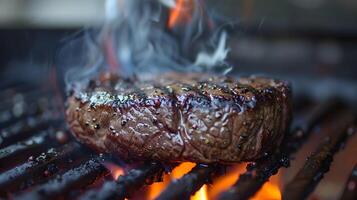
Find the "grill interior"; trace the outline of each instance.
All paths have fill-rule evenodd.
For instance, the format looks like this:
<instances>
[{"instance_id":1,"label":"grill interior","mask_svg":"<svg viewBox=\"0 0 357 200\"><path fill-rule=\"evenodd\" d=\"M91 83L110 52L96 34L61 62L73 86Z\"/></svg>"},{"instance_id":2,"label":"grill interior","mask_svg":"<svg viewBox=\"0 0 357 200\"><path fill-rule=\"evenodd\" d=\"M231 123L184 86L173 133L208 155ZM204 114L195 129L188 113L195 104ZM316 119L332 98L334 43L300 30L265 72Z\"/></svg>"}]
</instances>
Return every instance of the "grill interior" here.
<instances>
[{"instance_id":1,"label":"grill interior","mask_svg":"<svg viewBox=\"0 0 357 200\"><path fill-rule=\"evenodd\" d=\"M355 131L357 76L357 30L355 24L357 20L357 1L317 1L277 0L272 2L243 0L201 0L222 20L228 20L229 46L230 50L227 61L233 65L231 74L262 74L292 81L295 96L293 124L281 147L281 151L271 155L266 155L260 162L238 164L233 166L211 165L198 165L191 169L192 165L180 173L184 176L175 178L176 171L184 164L164 164L152 162L128 164L116 157L98 154L76 142L67 129L63 114L63 100L62 87L54 84L54 80L64 81L64 73L77 66L87 66L87 51L84 47L96 32L99 21L105 17L104 0L51 1L43 0L0 1L0 100L0 199L153 199L156 194L158 199L186 199L197 200L196 195L204 190L210 199L281 199L256 197L270 184L276 186L275 191L285 199L357 199L357 136L352 136ZM52 70L49 81L38 83L48 78L48 69ZM190 58L194 52L187 52Z\"/></svg>"},{"instance_id":2,"label":"grill interior","mask_svg":"<svg viewBox=\"0 0 357 200\"><path fill-rule=\"evenodd\" d=\"M153 183L162 181L165 174L176 168L176 164L164 164L153 162L129 164L109 155L95 153L75 141L67 130L63 114L63 102L55 90L32 83L16 81L4 82L0 85L0 100L0 197L15 199L123 199L128 198L141 199L145 197L145 188ZM264 157L261 161L247 164L245 172L236 175L236 182L227 190L218 194L218 199L248 199L254 196L269 178L275 174L282 168L290 168L290 161L296 153L304 148L303 144L308 141L312 134L318 134L323 135L323 139L316 142L315 148L290 181L281 190L283 199L305 199L311 194L329 169L336 153L343 150L343 147L354 144L348 142L356 131L355 126L355 108L338 99L329 99L322 101L314 101L304 96L295 97L295 113L292 127L281 146L281 151ZM170 182L166 188L160 193L157 199L188 199L205 184L209 184L217 178L226 176L227 170L233 166L197 164L193 169L177 180ZM340 195L340 199L356 199L357 185L357 165L344 185L345 189ZM112 163L125 169L125 173L115 180L112 176L108 163Z\"/></svg>"}]
</instances>

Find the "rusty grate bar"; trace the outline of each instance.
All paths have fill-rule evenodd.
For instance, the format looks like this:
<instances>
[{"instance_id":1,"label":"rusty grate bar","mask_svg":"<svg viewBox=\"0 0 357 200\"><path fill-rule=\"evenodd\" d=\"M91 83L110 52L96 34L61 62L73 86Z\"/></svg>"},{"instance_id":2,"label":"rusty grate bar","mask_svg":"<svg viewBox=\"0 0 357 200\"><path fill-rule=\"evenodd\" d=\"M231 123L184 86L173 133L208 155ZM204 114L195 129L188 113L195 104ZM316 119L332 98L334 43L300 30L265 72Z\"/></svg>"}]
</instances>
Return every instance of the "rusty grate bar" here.
<instances>
[{"instance_id":1,"label":"rusty grate bar","mask_svg":"<svg viewBox=\"0 0 357 200\"><path fill-rule=\"evenodd\" d=\"M71 158L76 156L80 154L80 145L74 142L71 142L65 145L64 145L57 149L49 148L46 153L43 153L36 157L35 158L31 157L25 162L5 172L0 174L0 197L6 197L7 193L17 191L21 189L25 189L31 186L37 182L43 179L43 176L39 176L39 174L46 175L46 170L55 169L61 165L66 165L65 158ZM53 173L53 171L49 173Z\"/></svg>"},{"instance_id":2,"label":"rusty grate bar","mask_svg":"<svg viewBox=\"0 0 357 200\"><path fill-rule=\"evenodd\" d=\"M119 177L117 181L111 181L107 182L98 190L93 190L89 191L80 198L81 200L85 200L89 199L98 200L123 199L130 197L135 191L145 185L149 185L153 183L161 180L165 169L163 165L156 162L147 163L142 166L138 168L132 169L125 175Z\"/></svg>"},{"instance_id":3,"label":"rusty grate bar","mask_svg":"<svg viewBox=\"0 0 357 200\"><path fill-rule=\"evenodd\" d=\"M333 160L333 157L339 150L348 137L354 133L353 128L346 128L353 123L353 115L348 113L344 113L344 115L336 117L336 122L331 122L336 124L328 130L328 135L323 143L319 145L316 151L310 156L308 158L302 169L298 172L291 182L287 184L283 193L283 199L295 200L306 199L310 193L314 190L316 186L323 177L324 174L328 171L331 164Z\"/></svg>"},{"instance_id":4,"label":"rusty grate bar","mask_svg":"<svg viewBox=\"0 0 357 200\"><path fill-rule=\"evenodd\" d=\"M357 198L357 164L356 164L349 177L345 185L345 190L344 188L343 194L342 194L340 199L343 200L356 200Z\"/></svg>"},{"instance_id":5,"label":"rusty grate bar","mask_svg":"<svg viewBox=\"0 0 357 200\"><path fill-rule=\"evenodd\" d=\"M222 165L206 165L198 164L188 173L181 178L175 181L171 182L168 186L159 196L156 200L177 200L188 199L205 184L210 183L213 178L224 173L226 167Z\"/></svg>"},{"instance_id":6,"label":"rusty grate bar","mask_svg":"<svg viewBox=\"0 0 357 200\"><path fill-rule=\"evenodd\" d=\"M108 169L102 164L103 158L102 156L98 156L89 160L77 167L69 170L62 175L57 177L42 185L35 187L32 191L24 193L14 197L14 199L61 199L70 197L70 192L74 190L84 188L98 179L103 177L109 173Z\"/></svg>"},{"instance_id":7,"label":"rusty grate bar","mask_svg":"<svg viewBox=\"0 0 357 200\"><path fill-rule=\"evenodd\" d=\"M289 157L297 151L308 137L313 127L320 123L322 121L327 118L328 114L338 109L341 105L338 100L331 100L320 104L302 118L303 120L297 124L295 129L288 135L286 137L282 143L281 151L264 158L259 162L248 164L246 172L240 175L238 180L228 191L224 192L220 195L219 199L224 200L233 200L248 199L256 193L262 186L272 175L276 174L278 170L282 167L289 167Z\"/></svg>"}]
</instances>

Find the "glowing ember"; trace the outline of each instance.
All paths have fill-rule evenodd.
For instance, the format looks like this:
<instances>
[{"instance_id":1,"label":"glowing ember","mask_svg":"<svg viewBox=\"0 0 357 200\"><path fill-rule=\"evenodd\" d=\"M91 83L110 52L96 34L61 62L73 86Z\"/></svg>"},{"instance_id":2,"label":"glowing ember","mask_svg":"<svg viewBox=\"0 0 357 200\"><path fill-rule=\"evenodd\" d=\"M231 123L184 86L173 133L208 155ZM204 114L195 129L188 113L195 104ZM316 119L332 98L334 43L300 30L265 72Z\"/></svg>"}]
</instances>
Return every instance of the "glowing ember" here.
<instances>
[{"instance_id":1,"label":"glowing ember","mask_svg":"<svg viewBox=\"0 0 357 200\"><path fill-rule=\"evenodd\" d=\"M173 28L176 24L180 22L187 21L191 20L191 16L188 11L188 10L192 9L193 5L193 1L191 0L177 0L176 5L170 12L170 16L168 22L168 26L169 28Z\"/></svg>"},{"instance_id":2,"label":"glowing ember","mask_svg":"<svg viewBox=\"0 0 357 200\"><path fill-rule=\"evenodd\" d=\"M259 191L251 200L280 200L282 199L281 195L281 191L279 186L280 184L280 178L281 176L279 172L278 174L270 178L269 182L266 182L263 186Z\"/></svg>"},{"instance_id":3,"label":"glowing ember","mask_svg":"<svg viewBox=\"0 0 357 200\"><path fill-rule=\"evenodd\" d=\"M207 185L203 185L200 189L200 190L197 191L194 196L191 197L190 200L206 200L208 199L207 192Z\"/></svg>"},{"instance_id":4,"label":"glowing ember","mask_svg":"<svg viewBox=\"0 0 357 200\"><path fill-rule=\"evenodd\" d=\"M104 164L109 171L110 171L112 176L114 180L116 180L120 177L119 176L124 174L124 170L122 168L115 164L111 163L104 163Z\"/></svg>"},{"instance_id":5,"label":"glowing ember","mask_svg":"<svg viewBox=\"0 0 357 200\"><path fill-rule=\"evenodd\" d=\"M224 175L220 177L213 181L213 183L210 187L208 191L208 195L210 198L211 199L216 199L220 193L221 193L229 189L237 180L240 174L244 172L246 168L246 164L240 164L242 165L237 165L235 166L231 169Z\"/></svg>"}]
</instances>

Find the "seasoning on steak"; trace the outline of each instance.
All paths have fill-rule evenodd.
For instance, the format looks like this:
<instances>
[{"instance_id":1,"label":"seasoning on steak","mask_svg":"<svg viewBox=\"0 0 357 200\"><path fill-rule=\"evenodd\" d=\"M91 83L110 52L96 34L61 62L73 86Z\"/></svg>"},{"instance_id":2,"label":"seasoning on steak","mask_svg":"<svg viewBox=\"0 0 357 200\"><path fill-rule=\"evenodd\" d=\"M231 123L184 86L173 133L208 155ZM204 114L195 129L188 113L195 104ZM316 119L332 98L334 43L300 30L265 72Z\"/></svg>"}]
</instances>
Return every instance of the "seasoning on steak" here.
<instances>
[{"instance_id":1,"label":"seasoning on steak","mask_svg":"<svg viewBox=\"0 0 357 200\"><path fill-rule=\"evenodd\" d=\"M185 74L172 73L155 77L151 80L139 81L126 80L114 75L103 76L86 84L79 84L80 88L73 91L72 95L68 97L67 120L72 132L78 140L91 146L100 151L116 154L127 160L143 160L150 159L168 162L187 161L202 163L210 163L214 162L229 163L244 161L253 161L262 157L266 153L277 149L288 126L291 116L291 88L286 82L260 77L251 77L235 79L221 76L213 76L195 74L191 75Z\"/></svg>"}]
</instances>

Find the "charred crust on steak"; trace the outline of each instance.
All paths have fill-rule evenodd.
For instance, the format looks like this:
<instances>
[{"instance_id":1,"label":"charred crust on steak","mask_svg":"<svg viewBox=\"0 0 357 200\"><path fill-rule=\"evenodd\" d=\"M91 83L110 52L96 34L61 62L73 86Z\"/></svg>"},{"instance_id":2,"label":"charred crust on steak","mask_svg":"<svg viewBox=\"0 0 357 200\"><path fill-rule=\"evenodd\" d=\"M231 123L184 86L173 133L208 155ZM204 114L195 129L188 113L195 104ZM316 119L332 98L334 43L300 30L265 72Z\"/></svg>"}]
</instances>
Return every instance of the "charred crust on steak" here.
<instances>
[{"instance_id":1,"label":"charred crust on steak","mask_svg":"<svg viewBox=\"0 0 357 200\"><path fill-rule=\"evenodd\" d=\"M263 157L266 152L273 151L277 149L289 124L291 117L291 87L287 82L261 77L244 77L237 79L227 77L192 74L186 74L170 73L151 80L127 80L112 74L92 80L88 84L79 83L74 91L68 98L68 107L66 113L68 123L72 132L78 140L89 145L102 152L114 153L128 160L139 160L153 159L167 162L188 161L203 163L211 163L215 162L230 163L245 161L253 161Z\"/></svg>"}]
</instances>

